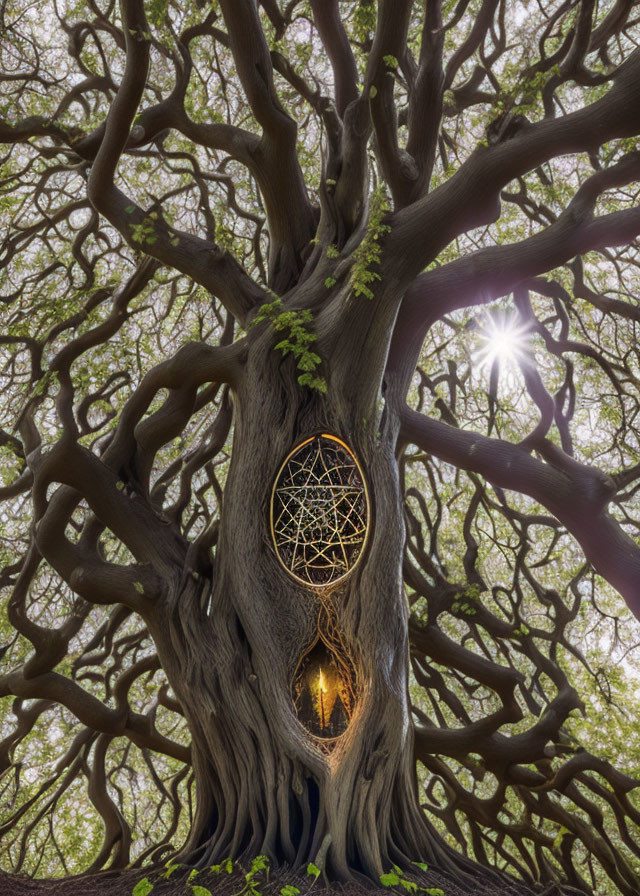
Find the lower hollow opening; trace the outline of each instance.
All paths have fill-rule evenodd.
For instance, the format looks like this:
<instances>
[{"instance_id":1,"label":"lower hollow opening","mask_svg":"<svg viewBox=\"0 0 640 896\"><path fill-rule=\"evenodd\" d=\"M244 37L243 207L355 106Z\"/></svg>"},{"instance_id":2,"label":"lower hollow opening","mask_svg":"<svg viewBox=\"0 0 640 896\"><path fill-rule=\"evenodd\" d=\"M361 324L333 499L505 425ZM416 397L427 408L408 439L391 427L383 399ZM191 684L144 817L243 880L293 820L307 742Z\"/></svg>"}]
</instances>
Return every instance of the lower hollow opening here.
<instances>
[{"instance_id":1,"label":"lower hollow opening","mask_svg":"<svg viewBox=\"0 0 640 896\"><path fill-rule=\"evenodd\" d=\"M295 673L292 690L292 695L297 718L309 733L316 739L324 741L336 741L347 729L354 711L355 697L355 678L352 666L347 658L341 655L319 635L313 645L302 657Z\"/></svg>"}]
</instances>

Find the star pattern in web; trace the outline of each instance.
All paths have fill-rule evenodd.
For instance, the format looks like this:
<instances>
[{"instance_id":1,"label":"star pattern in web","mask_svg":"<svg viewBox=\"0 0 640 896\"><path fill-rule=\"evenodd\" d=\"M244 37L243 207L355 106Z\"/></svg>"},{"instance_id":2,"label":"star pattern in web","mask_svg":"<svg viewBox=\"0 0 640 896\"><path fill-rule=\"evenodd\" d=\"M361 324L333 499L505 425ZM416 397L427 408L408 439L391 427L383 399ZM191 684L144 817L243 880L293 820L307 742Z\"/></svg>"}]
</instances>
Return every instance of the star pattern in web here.
<instances>
[{"instance_id":1,"label":"star pattern in web","mask_svg":"<svg viewBox=\"0 0 640 896\"><path fill-rule=\"evenodd\" d=\"M357 561L365 541L367 526L367 506L365 489L357 463L346 447L331 437L317 435L292 454L281 471L274 491L273 514L273 532L276 549L283 564L298 579L315 586L331 584L346 575Z\"/></svg>"}]
</instances>

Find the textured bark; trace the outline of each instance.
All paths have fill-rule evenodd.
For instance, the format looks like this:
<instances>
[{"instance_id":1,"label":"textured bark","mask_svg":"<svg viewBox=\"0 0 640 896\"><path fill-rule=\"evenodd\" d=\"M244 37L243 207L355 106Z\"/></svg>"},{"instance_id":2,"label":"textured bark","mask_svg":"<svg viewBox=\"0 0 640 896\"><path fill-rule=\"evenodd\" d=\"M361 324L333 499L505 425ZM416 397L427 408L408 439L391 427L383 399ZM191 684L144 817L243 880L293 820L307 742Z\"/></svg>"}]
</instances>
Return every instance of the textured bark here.
<instances>
[{"instance_id":1,"label":"textured bark","mask_svg":"<svg viewBox=\"0 0 640 896\"><path fill-rule=\"evenodd\" d=\"M202 866L228 858L247 858L260 853L298 868L313 860L334 880L361 873L375 879L395 862L409 869L411 861L423 861L461 878L475 866L449 849L432 829L418 803L408 685L408 614L401 576L404 531L401 490L395 453L399 416L387 413L353 426L354 408L336 391L324 396L299 389L293 366L272 349L272 335L266 331L254 341L242 382L234 396L235 414L234 451L225 491L212 594L210 573L198 567L172 584L165 617L148 620L163 666L187 717L192 737L192 754L197 790L197 815L185 851ZM356 675L357 705L349 727L330 752L323 751L296 718L290 687L302 654L314 643L322 604L315 589L298 584L281 566L273 548L269 520L271 490L282 460L302 439L319 432L335 433L351 447L363 467L371 499L370 532L364 554L348 579L322 593L335 606L336 620Z\"/></svg>"}]
</instances>

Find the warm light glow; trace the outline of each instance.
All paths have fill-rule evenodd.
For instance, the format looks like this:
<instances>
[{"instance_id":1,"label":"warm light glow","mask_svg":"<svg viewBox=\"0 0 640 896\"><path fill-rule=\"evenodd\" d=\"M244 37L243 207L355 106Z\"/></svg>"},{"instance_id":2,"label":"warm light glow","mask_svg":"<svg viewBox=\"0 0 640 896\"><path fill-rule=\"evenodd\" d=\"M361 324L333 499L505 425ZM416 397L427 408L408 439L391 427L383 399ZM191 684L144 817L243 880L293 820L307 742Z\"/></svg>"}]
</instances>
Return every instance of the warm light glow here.
<instances>
[{"instance_id":1,"label":"warm light glow","mask_svg":"<svg viewBox=\"0 0 640 896\"><path fill-rule=\"evenodd\" d=\"M488 316L479 328L481 340L481 347L477 354L482 366L492 367L496 364L520 363L525 359L529 332L529 328L515 315Z\"/></svg>"},{"instance_id":2,"label":"warm light glow","mask_svg":"<svg viewBox=\"0 0 640 896\"><path fill-rule=\"evenodd\" d=\"M318 681L320 690L326 690L326 686L322 670L320 667L319 673L319 677Z\"/></svg>"}]
</instances>

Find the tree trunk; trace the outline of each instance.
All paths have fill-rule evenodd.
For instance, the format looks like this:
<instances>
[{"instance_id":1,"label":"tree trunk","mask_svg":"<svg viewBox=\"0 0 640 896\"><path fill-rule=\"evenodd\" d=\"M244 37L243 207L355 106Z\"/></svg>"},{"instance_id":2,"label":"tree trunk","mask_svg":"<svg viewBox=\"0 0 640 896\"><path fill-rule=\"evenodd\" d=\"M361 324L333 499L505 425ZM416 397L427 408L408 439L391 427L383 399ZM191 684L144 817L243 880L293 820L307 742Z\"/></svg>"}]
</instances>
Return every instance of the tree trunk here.
<instances>
[{"instance_id":1,"label":"tree trunk","mask_svg":"<svg viewBox=\"0 0 640 896\"><path fill-rule=\"evenodd\" d=\"M358 872L375 880L394 863L406 867L419 860L456 873L458 878L471 865L448 849L431 828L418 804L408 688L407 606L400 578L404 527L396 456L397 422L391 414L353 426L354 410L330 390L327 396L299 388L291 359L284 360L266 341L252 350L243 382L236 395L233 455L225 490L215 568L215 591L208 594L208 579L195 572L175 584L171 616L153 628L162 663L187 717L191 732L198 810L187 847L201 865L265 853L275 861L300 866L315 860L331 879L345 879ZM348 444L362 467L370 498L369 533L364 552L350 575L333 589L308 587L291 577L276 557L269 522L270 493L284 457L305 438L319 433L333 434ZM356 701L347 732L329 744L318 741L297 719L291 688L303 655L315 642L329 606L339 639L329 646L343 651L342 659L352 670Z\"/></svg>"}]
</instances>

